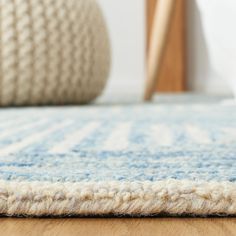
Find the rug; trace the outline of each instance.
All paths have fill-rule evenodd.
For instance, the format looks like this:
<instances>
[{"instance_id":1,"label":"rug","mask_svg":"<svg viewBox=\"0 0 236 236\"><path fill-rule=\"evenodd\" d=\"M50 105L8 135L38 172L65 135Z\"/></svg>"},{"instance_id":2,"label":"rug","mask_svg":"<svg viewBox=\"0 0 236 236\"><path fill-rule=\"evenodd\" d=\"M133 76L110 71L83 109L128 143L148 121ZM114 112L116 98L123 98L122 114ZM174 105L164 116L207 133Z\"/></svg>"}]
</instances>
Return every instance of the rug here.
<instances>
[{"instance_id":1,"label":"rug","mask_svg":"<svg viewBox=\"0 0 236 236\"><path fill-rule=\"evenodd\" d=\"M17 215L35 216L106 215L119 215L144 216L164 214L171 215L236 215L236 106L230 105L225 105L217 100L190 102L192 97L187 97L185 102L173 97L166 97L166 101L157 98L157 102L144 104L127 103L123 105L96 104L88 106L21 108L5 108L0 110L0 214L12 216Z\"/></svg>"}]
</instances>

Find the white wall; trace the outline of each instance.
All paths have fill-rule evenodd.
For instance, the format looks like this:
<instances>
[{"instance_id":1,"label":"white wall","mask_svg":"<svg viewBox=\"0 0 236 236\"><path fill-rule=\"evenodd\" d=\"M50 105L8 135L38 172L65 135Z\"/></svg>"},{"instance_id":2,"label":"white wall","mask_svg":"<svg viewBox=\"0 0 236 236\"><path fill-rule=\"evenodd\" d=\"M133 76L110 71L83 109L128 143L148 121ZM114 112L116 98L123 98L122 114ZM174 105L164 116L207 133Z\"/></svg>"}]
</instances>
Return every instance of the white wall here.
<instances>
[{"instance_id":1,"label":"white wall","mask_svg":"<svg viewBox=\"0 0 236 236\"><path fill-rule=\"evenodd\" d=\"M188 59L189 67L189 85L193 90L202 92L224 94L231 93L234 87L236 93L236 31L233 23L236 22L236 0L190 0L188 3L188 29L189 45L188 49L189 53Z\"/></svg>"},{"instance_id":2,"label":"white wall","mask_svg":"<svg viewBox=\"0 0 236 236\"><path fill-rule=\"evenodd\" d=\"M143 88L145 69L145 9L144 0L98 0L104 12L108 25L112 47L112 65L110 77L105 93L107 94L122 93L141 93Z\"/></svg>"}]
</instances>

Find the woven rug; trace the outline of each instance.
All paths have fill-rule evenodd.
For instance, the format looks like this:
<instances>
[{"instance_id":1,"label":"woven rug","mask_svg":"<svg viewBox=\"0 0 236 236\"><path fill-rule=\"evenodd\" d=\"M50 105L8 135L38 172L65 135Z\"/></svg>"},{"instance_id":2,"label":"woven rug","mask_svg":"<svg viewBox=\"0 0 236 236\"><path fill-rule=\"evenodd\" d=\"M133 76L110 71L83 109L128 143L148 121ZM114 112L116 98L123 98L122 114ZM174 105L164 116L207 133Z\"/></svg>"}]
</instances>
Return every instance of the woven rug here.
<instances>
[{"instance_id":1,"label":"woven rug","mask_svg":"<svg viewBox=\"0 0 236 236\"><path fill-rule=\"evenodd\" d=\"M221 214L228 215L236 214L236 106L226 106L217 100L208 102L195 100L187 103L183 103L172 97L165 102L161 99L154 103L145 104L105 105L100 104L76 107L14 108L0 109L0 214L38 216L46 215L55 216L80 215L133 215L137 216L162 214L181 215L217 215Z\"/></svg>"}]
</instances>

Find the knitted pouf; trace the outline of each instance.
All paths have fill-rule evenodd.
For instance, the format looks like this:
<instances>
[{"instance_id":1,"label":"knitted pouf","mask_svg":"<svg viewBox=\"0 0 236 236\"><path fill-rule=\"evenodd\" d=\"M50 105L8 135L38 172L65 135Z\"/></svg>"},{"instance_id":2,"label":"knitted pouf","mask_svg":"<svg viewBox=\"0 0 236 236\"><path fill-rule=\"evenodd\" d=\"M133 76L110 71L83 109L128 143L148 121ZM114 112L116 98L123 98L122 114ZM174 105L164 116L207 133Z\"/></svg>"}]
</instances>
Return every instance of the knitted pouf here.
<instances>
[{"instance_id":1,"label":"knitted pouf","mask_svg":"<svg viewBox=\"0 0 236 236\"><path fill-rule=\"evenodd\" d=\"M13 105L56 104L85 103L90 101L97 97L102 91L106 82L109 70L109 63L110 57L108 37L104 20L100 9L95 0L0 0L1 21L0 42L1 46L0 57L1 55L0 84L0 105Z\"/></svg>"}]
</instances>

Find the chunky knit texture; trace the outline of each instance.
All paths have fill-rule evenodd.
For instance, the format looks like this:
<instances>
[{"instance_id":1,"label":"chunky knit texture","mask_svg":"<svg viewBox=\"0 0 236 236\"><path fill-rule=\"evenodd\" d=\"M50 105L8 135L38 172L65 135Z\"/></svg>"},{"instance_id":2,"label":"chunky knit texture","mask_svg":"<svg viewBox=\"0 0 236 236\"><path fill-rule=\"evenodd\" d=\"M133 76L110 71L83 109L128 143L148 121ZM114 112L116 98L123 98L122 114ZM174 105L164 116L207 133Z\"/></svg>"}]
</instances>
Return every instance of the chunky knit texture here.
<instances>
[{"instance_id":1,"label":"chunky knit texture","mask_svg":"<svg viewBox=\"0 0 236 236\"><path fill-rule=\"evenodd\" d=\"M191 103L193 97L187 97L188 104L174 104L166 101L161 104L161 99L157 97L158 104L153 103L149 104L103 105L96 105L76 107L36 108L18 108L0 109L0 214L16 215L20 214L36 216L43 215L66 215L115 214L148 215L164 213L169 214L191 214L195 215L222 214L236 214L236 106L232 105L225 106L218 102ZM177 102L177 97L171 97L167 99Z\"/></svg>"},{"instance_id":2,"label":"chunky knit texture","mask_svg":"<svg viewBox=\"0 0 236 236\"><path fill-rule=\"evenodd\" d=\"M102 91L105 85L107 79L109 68L109 43L105 23L100 10L95 0L0 0L1 21L0 42L1 49L0 72L0 105L51 104L84 103L92 100L98 96Z\"/></svg>"}]
</instances>

